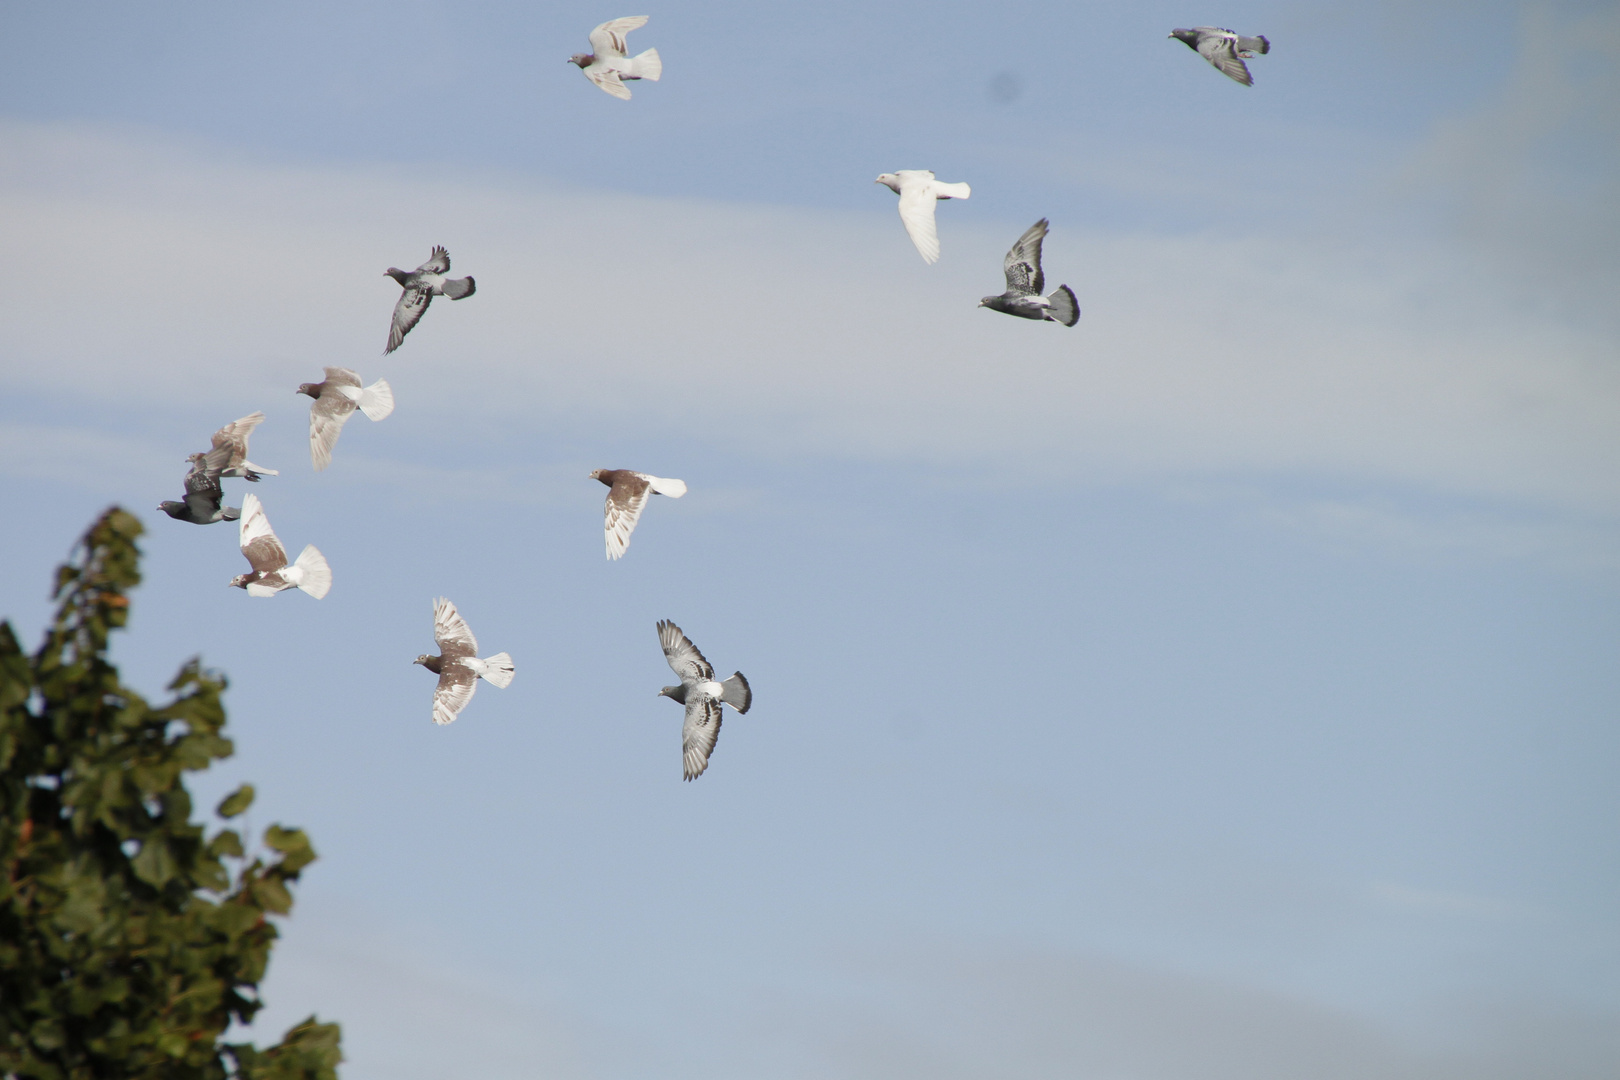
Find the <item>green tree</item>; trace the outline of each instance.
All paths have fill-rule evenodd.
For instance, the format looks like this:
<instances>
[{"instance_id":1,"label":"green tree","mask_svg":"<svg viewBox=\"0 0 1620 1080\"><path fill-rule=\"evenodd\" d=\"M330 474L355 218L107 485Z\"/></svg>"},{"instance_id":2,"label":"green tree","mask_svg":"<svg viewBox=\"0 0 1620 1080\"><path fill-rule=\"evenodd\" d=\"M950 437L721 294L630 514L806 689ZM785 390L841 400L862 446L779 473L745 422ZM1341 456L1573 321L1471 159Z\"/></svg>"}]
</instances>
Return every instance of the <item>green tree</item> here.
<instances>
[{"instance_id":1,"label":"green tree","mask_svg":"<svg viewBox=\"0 0 1620 1080\"><path fill-rule=\"evenodd\" d=\"M334 1080L341 1056L339 1026L308 1019L267 1050L221 1041L232 1020L249 1021L261 1006L256 993L278 931L267 916L288 914L292 901L288 886L316 856L304 832L272 825L263 838L273 860L245 859L240 835L227 827L212 834L195 823L183 777L233 753L221 700L225 679L190 661L169 684L174 700L155 708L123 683L106 655L109 633L128 621L128 591L139 582L138 519L113 507L93 525L56 578L58 613L37 653L24 654L8 621L0 624L0 1076L72 1080L117 1077L187 1080ZM254 795L246 784L221 802L217 812L227 820L245 811Z\"/></svg>"}]
</instances>

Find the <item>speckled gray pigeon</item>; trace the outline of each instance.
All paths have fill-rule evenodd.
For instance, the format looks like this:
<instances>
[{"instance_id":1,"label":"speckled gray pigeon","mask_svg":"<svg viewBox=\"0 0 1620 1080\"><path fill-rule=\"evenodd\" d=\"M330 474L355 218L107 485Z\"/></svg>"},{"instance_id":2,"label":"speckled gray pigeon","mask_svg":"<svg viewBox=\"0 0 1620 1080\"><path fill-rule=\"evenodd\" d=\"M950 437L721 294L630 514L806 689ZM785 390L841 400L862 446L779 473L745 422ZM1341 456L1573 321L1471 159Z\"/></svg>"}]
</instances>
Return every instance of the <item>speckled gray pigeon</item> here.
<instances>
[{"instance_id":1,"label":"speckled gray pigeon","mask_svg":"<svg viewBox=\"0 0 1620 1080\"><path fill-rule=\"evenodd\" d=\"M717 740L722 718L722 704L731 706L740 713L746 713L751 706L751 689L745 677L738 671L724 681L715 681L713 668L678 626L667 620L657 622L658 635L667 661L681 681L679 685L662 687L658 695L668 697L686 706L683 728L683 779L689 782L704 773Z\"/></svg>"},{"instance_id":2,"label":"speckled gray pigeon","mask_svg":"<svg viewBox=\"0 0 1620 1080\"><path fill-rule=\"evenodd\" d=\"M192 466L184 479L185 495L182 501L171 500L160 503L158 508L174 519L197 524L208 524L239 519L239 508L222 506L223 493L220 481L221 471L229 457L229 447L217 447L207 453L193 453L186 458Z\"/></svg>"},{"instance_id":3,"label":"speckled gray pigeon","mask_svg":"<svg viewBox=\"0 0 1620 1080\"><path fill-rule=\"evenodd\" d=\"M410 272L391 267L384 274L393 278L404 290L394 310L385 355L397 349L428 308L433 296L443 295L457 301L476 292L476 281L471 277L452 279L445 276L450 270L450 258L444 246L434 246L427 262Z\"/></svg>"},{"instance_id":4,"label":"speckled gray pigeon","mask_svg":"<svg viewBox=\"0 0 1620 1080\"><path fill-rule=\"evenodd\" d=\"M224 477L238 477L257 483L263 475L279 475L278 471L253 464L247 458L249 437L253 431L265 418L263 411L257 411L224 426L214 433L211 445L214 450L226 449L228 455L225 460L220 475Z\"/></svg>"},{"instance_id":5,"label":"speckled gray pigeon","mask_svg":"<svg viewBox=\"0 0 1620 1080\"><path fill-rule=\"evenodd\" d=\"M1265 36L1247 37L1226 29L1208 26L1189 29L1175 29L1169 36L1185 43L1225 75L1242 85L1253 86L1253 79L1243 59L1269 52L1269 41Z\"/></svg>"},{"instance_id":6,"label":"speckled gray pigeon","mask_svg":"<svg viewBox=\"0 0 1620 1080\"><path fill-rule=\"evenodd\" d=\"M983 297L979 306L1027 319L1053 321L1072 327L1079 319L1080 313L1074 293L1067 285L1060 285L1051 295L1043 297L1044 275L1041 265L1042 242L1048 230L1048 221L1044 217L1024 233L1008 252L1003 263L1007 289L1002 295Z\"/></svg>"}]
</instances>

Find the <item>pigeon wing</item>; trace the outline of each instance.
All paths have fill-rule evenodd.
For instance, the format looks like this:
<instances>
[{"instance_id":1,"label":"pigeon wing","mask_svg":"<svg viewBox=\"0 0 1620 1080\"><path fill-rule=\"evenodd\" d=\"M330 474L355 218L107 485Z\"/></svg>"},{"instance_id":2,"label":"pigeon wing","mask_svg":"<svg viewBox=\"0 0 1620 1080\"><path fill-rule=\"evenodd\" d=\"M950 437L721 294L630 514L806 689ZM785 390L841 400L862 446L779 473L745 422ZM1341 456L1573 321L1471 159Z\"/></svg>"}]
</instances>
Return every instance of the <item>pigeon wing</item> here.
<instances>
[{"instance_id":1,"label":"pigeon wing","mask_svg":"<svg viewBox=\"0 0 1620 1080\"><path fill-rule=\"evenodd\" d=\"M436 245L431 250L429 260L420 265L416 270L416 274L426 273L445 274L449 272L451 264L447 251L444 247Z\"/></svg>"},{"instance_id":2,"label":"pigeon wing","mask_svg":"<svg viewBox=\"0 0 1620 1080\"><path fill-rule=\"evenodd\" d=\"M349 383L334 383L331 372L346 370L328 368L327 385L311 407L310 426L310 445L312 461L315 471L322 471L329 466L333 450L343 426L356 407L355 403L339 389ZM356 377L353 384L358 385L360 380Z\"/></svg>"},{"instance_id":3,"label":"pigeon wing","mask_svg":"<svg viewBox=\"0 0 1620 1080\"><path fill-rule=\"evenodd\" d=\"M478 677L460 661L445 658L434 694L432 717L436 724L445 725L453 722L470 701L476 690ZM454 615L453 605L450 610Z\"/></svg>"},{"instance_id":4,"label":"pigeon wing","mask_svg":"<svg viewBox=\"0 0 1620 1080\"><path fill-rule=\"evenodd\" d=\"M212 447L216 449L225 448L229 450L229 456L226 462L227 467L233 467L245 461L247 454L248 439L252 432L265 418L263 411L258 411L224 426L212 435Z\"/></svg>"},{"instance_id":5,"label":"pigeon wing","mask_svg":"<svg viewBox=\"0 0 1620 1080\"><path fill-rule=\"evenodd\" d=\"M1206 33L1200 36L1197 49L1200 54L1225 75L1244 85L1253 85L1252 77L1244 61L1235 54L1235 36L1231 36L1226 32L1218 32Z\"/></svg>"},{"instance_id":6,"label":"pigeon wing","mask_svg":"<svg viewBox=\"0 0 1620 1080\"><path fill-rule=\"evenodd\" d=\"M357 371L340 367L324 367L325 383L332 386L351 386L357 388L362 387L362 381Z\"/></svg>"},{"instance_id":7,"label":"pigeon wing","mask_svg":"<svg viewBox=\"0 0 1620 1080\"><path fill-rule=\"evenodd\" d=\"M688 694L682 733L683 743L683 779L690 782L706 770L709 758L716 744L722 721L721 702L708 695Z\"/></svg>"},{"instance_id":8,"label":"pigeon wing","mask_svg":"<svg viewBox=\"0 0 1620 1080\"><path fill-rule=\"evenodd\" d=\"M256 572L266 575L286 567L288 562L285 550L272 530L262 506L256 495L249 493L243 501L239 529L239 544L243 554Z\"/></svg>"},{"instance_id":9,"label":"pigeon wing","mask_svg":"<svg viewBox=\"0 0 1620 1080\"><path fill-rule=\"evenodd\" d=\"M609 68L593 65L585 70L585 74L600 88L611 95L624 100L630 100L632 95L630 89L623 84L618 71Z\"/></svg>"},{"instance_id":10,"label":"pigeon wing","mask_svg":"<svg viewBox=\"0 0 1620 1080\"><path fill-rule=\"evenodd\" d=\"M403 293L395 307L385 355L397 349L402 343L406 335L419 321L431 302L431 294L425 290L407 288Z\"/></svg>"},{"instance_id":11,"label":"pigeon wing","mask_svg":"<svg viewBox=\"0 0 1620 1080\"><path fill-rule=\"evenodd\" d=\"M1024 295L1040 295L1044 290L1044 275L1041 265L1041 254L1042 242L1048 230L1048 221L1044 217L1028 229L1010 249L1004 260L1004 270L1008 291Z\"/></svg>"},{"instance_id":12,"label":"pigeon wing","mask_svg":"<svg viewBox=\"0 0 1620 1080\"><path fill-rule=\"evenodd\" d=\"M930 177L922 180L903 179L899 200L899 214L910 238L925 262L932 265L939 257L939 243L937 237L935 213L937 201L933 181Z\"/></svg>"},{"instance_id":13,"label":"pigeon wing","mask_svg":"<svg viewBox=\"0 0 1620 1080\"><path fill-rule=\"evenodd\" d=\"M628 54L627 33L648 23L649 16L632 16L614 19L599 25L590 32L589 39L594 53L598 58L606 57L623 58Z\"/></svg>"},{"instance_id":14,"label":"pigeon wing","mask_svg":"<svg viewBox=\"0 0 1620 1080\"><path fill-rule=\"evenodd\" d=\"M668 663L684 685L713 680L713 668L697 648L684 634L678 626L666 620L661 620L657 625L660 641Z\"/></svg>"},{"instance_id":15,"label":"pigeon wing","mask_svg":"<svg viewBox=\"0 0 1620 1080\"><path fill-rule=\"evenodd\" d=\"M476 656L477 643L468 625L458 613L453 603L446 598L438 598L434 605L434 635L443 657L446 670L451 666L450 660L468 656Z\"/></svg>"},{"instance_id":16,"label":"pigeon wing","mask_svg":"<svg viewBox=\"0 0 1620 1080\"><path fill-rule=\"evenodd\" d=\"M611 487L605 503L605 520L604 529L607 557L615 560L625 555L630 537L649 497L650 480L640 474L620 473Z\"/></svg>"}]
</instances>

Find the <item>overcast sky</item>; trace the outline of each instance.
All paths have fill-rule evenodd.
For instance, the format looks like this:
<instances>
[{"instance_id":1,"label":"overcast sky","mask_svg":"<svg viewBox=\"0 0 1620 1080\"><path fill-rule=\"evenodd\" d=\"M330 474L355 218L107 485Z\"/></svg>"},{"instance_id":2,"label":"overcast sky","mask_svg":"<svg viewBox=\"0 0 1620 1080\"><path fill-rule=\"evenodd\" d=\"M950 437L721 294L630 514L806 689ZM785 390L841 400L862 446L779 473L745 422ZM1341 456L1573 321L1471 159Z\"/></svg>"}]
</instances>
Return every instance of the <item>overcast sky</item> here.
<instances>
[{"instance_id":1,"label":"overcast sky","mask_svg":"<svg viewBox=\"0 0 1620 1080\"><path fill-rule=\"evenodd\" d=\"M826 1078L1598 1080L1620 1069L1620 147L1620 10L1613 4L1067 4L653 4L631 47L660 49L666 75L614 101L563 62L613 10L552 3L0 4L0 486L0 599L25 641L44 625L51 570L98 512L115 501L143 516L146 582L115 653L128 680L154 697L190 655L226 673L235 758L195 782L207 805L245 778L261 793L250 822L305 826L318 848L264 985L263 1041L312 1012L344 1024L347 1078ZM330 596L251 599L225 584L245 568L232 525L183 525L157 513L215 427L262 408L252 459L281 471L254 488L288 549L319 545L335 572ZM720 670L748 674L755 708L727 719L708 774L680 782L679 719L653 625L678 622ZM485 648L514 656L511 688L483 687L453 727L430 723L431 598L454 598ZM1045 216L1047 281L1071 285L1085 314L1073 330L980 311L1011 241ZM332 364L391 381L397 412L348 424L327 473L308 467L306 382ZM437 243L480 285L470 300L436 302L399 352L380 357L397 288L381 270L419 264ZM971 200L939 204L940 263L921 263L875 175L909 167L973 185ZM600 466L684 478L691 493L649 505L623 562L602 559ZM1165 35L1204 22L1271 38L1244 89Z\"/></svg>"}]
</instances>

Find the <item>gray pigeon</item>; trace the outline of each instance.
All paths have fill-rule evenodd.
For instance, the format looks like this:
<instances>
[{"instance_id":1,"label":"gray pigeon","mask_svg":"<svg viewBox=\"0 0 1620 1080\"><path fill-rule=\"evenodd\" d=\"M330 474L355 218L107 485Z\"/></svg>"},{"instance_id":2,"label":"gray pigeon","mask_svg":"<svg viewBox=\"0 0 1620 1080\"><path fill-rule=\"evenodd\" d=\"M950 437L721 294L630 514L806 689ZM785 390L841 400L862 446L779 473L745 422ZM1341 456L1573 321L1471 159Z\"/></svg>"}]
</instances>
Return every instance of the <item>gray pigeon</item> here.
<instances>
[{"instance_id":1,"label":"gray pigeon","mask_svg":"<svg viewBox=\"0 0 1620 1080\"><path fill-rule=\"evenodd\" d=\"M651 492L674 498L681 498L688 489L682 480L662 478L629 470L607 470L597 469L589 475L611 488L605 503L604 531L607 557L616 560L624 555L632 534Z\"/></svg>"},{"instance_id":2,"label":"gray pigeon","mask_svg":"<svg viewBox=\"0 0 1620 1080\"><path fill-rule=\"evenodd\" d=\"M473 696L480 676L502 689L508 686L515 673L510 656L503 652L481 660L477 656L477 641L451 601L442 597L434 600L434 635L440 650L440 656L419 655L413 662L440 676L434 695L432 718L436 724L445 725L454 721Z\"/></svg>"},{"instance_id":3,"label":"gray pigeon","mask_svg":"<svg viewBox=\"0 0 1620 1080\"><path fill-rule=\"evenodd\" d=\"M240 509L232 507L222 507L223 494L219 476L229 456L229 447L217 447L207 453L193 453L187 457L192 467L184 479L185 495L183 501L163 501L158 508L177 520L198 524L208 524L239 519Z\"/></svg>"},{"instance_id":4,"label":"gray pigeon","mask_svg":"<svg viewBox=\"0 0 1620 1080\"><path fill-rule=\"evenodd\" d=\"M428 308L433 296L442 295L457 300L470 296L477 290L474 278L451 279L445 276L450 270L450 258L444 246L434 246L429 260L410 273L391 266L384 274L393 278L404 290L394 310L385 355L397 349Z\"/></svg>"},{"instance_id":5,"label":"gray pigeon","mask_svg":"<svg viewBox=\"0 0 1620 1080\"><path fill-rule=\"evenodd\" d=\"M623 82L643 79L659 81L663 67L656 48L648 49L634 57L628 57L627 33L648 23L648 16L629 16L604 22L591 31L588 37L594 52L570 56L568 62L577 65L595 85L611 95L624 100L631 99L631 91Z\"/></svg>"},{"instance_id":6,"label":"gray pigeon","mask_svg":"<svg viewBox=\"0 0 1620 1080\"><path fill-rule=\"evenodd\" d=\"M278 471L253 464L247 458L249 438L252 432L266 417L261 410L221 427L212 437L212 447L215 451L223 448L229 453L219 474L223 477L238 477L257 483L262 475L279 475Z\"/></svg>"},{"instance_id":7,"label":"gray pigeon","mask_svg":"<svg viewBox=\"0 0 1620 1080\"><path fill-rule=\"evenodd\" d=\"M1051 295L1043 297L1044 275L1041 265L1041 246L1048 229L1048 220L1043 218L1025 232L1007 253L1003 264L1007 288L1003 295L983 297L979 306L1027 319L1053 321L1072 327L1079 319L1080 313L1074 293L1067 285L1060 285Z\"/></svg>"},{"instance_id":8,"label":"gray pigeon","mask_svg":"<svg viewBox=\"0 0 1620 1080\"><path fill-rule=\"evenodd\" d=\"M657 622L659 638L668 663L681 680L680 685L663 687L658 693L685 705L683 744L684 780L690 781L704 773L717 740L722 718L722 704L729 705L740 713L746 713L751 705L751 690L745 677L738 671L722 682L715 680L713 668L678 626L667 620Z\"/></svg>"},{"instance_id":9,"label":"gray pigeon","mask_svg":"<svg viewBox=\"0 0 1620 1080\"><path fill-rule=\"evenodd\" d=\"M1190 29L1175 29L1169 36L1185 43L1224 74L1243 85L1252 86L1254 81L1243 59L1269 52L1269 41L1265 36L1245 37L1223 28L1203 26Z\"/></svg>"},{"instance_id":10,"label":"gray pigeon","mask_svg":"<svg viewBox=\"0 0 1620 1080\"><path fill-rule=\"evenodd\" d=\"M322 382L301 384L295 391L315 399L311 407L310 430L310 445L312 461L315 471L323 471L330 463L332 451L344 424L357 408L373 421L380 421L392 413L395 403L387 380L379 379L369 387L363 387L359 375L354 370L337 367L324 367L326 377Z\"/></svg>"}]
</instances>

